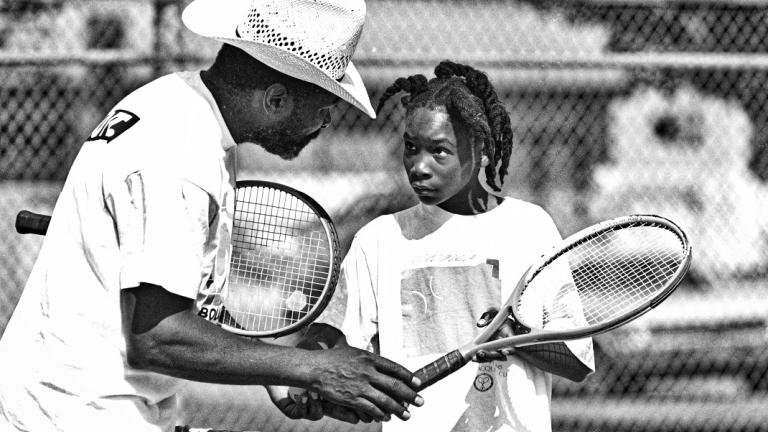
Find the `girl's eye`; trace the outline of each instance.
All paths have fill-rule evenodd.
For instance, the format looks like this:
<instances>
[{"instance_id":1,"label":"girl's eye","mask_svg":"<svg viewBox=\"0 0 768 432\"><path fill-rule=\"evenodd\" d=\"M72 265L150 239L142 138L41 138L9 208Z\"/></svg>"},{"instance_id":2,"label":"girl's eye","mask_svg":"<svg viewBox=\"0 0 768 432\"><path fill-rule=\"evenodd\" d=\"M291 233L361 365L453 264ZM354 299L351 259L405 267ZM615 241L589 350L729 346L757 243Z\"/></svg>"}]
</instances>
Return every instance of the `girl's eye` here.
<instances>
[{"instance_id":1,"label":"girl's eye","mask_svg":"<svg viewBox=\"0 0 768 432\"><path fill-rule=\"evenodd\" d=\"M441 156L442 157L447 156L451 154L449 150L443 147L437 147L433 150L433 154L437 156Z\"/></svg>"},{"instance_id":2,"label":"girl's eye","mask_svg":"<svg viewBox=\"0 0 768 432\"><path fill-rule=\"evenodd\" d=\"M411 153L415 152L416 148L416 147L412 142L406 141L404 143L404 148L406 152Z\"/></svg>"}]
</instances>

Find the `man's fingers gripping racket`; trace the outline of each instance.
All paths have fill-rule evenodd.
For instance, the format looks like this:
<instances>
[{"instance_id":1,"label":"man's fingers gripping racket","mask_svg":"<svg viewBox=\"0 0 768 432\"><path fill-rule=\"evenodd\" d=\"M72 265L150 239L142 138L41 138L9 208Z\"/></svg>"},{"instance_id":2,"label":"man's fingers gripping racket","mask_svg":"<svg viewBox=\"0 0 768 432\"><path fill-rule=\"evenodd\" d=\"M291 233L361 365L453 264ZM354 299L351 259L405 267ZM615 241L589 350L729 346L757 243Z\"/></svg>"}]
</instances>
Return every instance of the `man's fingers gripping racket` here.
<instances>
[{"instance_id":1,"label":"man's fingers gripping racket","mask_svg":"<svg viewBox=\"0 0 768 432\"><path fill-rule=\"evenodd\" d=\"M393 364L404 371L401 373L388 365L382 368L377 366L391 361L378 357L376 370L381 374L369 376L370 388L355 401L354 408L371 415L378 420L388 421L392 413L402 420L408 420L411 415L408 409L409 405L422 406L423 400L413 388L418 381L413 381L411 372L401 366ZM405 384L410 382L410 386Z\"/></svg>"},{"instance_id":2,"label":"man's fingers gripping racket","mask_svg":"<svg viewBox=\"0 0 768 432\"><path fill-rule=\"evenodd\" d=\"M413 399L417 396L414 390L419 388L421 385L421 380L406 368L395 362L384 357L376 357L376 369L381 372L389 376L396 378L401 382L410 384L411 389L404 390L406 394L401 395L397 395L409 400Z\"/></svg>"},{"instance_id":3,"label":"man's fingers gripping racket","mask_svg":"<svg viewBox=\"0 0 768 432\"><path fill-rule=\"evenodd\" d=\"M49 225L51 217L49 216L40 214L25 210L22 210L17 214L15 224L16 231L20 234L30 234L45 235Z\"/></svg>"},{"instance_id":4,"label":"man's fingers gripping racket","mask_svg":"<svg viewBox=\"0 0 768 432\"><path fill-rule=\"evenodd\" d=\"M409 405L421 406L424 402L422 398L418 394L415 390L421 386L420 380L410 371L406 368L395 362L383 357L374 356L376 370L382 374L372 379L371 384L378 392L375 402L377 406L386 408L387 411L393 413L403 420L410 418Z\"/></svg>"},{"instance_id":5,"label":"man's fingers gripping racket","mask_svg":"<svg viewBox=\"0 0 768 432\"><path fill-rule=\"evenodd\" d=\"M438 359L415 373L423 381L422 388L434 383L462 367L480 350L495 351L506 348L587 338L618 327L635 319L658 305L674 291L689 268L691 257L691 247L684 232L670 220L654 215L634 215L609 220L587 228L569 237L533 263L499 313L472 341ZM494 337L510 313L522 327L516 336L498 338Z\"/></svg>"}]
</instances>

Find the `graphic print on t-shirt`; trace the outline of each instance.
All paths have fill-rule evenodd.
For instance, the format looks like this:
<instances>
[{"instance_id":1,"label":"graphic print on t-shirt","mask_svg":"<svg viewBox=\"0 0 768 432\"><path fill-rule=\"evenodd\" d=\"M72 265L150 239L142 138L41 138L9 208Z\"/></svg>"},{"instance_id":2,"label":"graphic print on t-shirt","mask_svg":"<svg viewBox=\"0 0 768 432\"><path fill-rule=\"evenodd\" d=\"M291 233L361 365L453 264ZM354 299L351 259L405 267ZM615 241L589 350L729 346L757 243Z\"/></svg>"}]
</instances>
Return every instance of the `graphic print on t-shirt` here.
<instances>
[{"instance_id":1,"label":"graphic print on t-shirt","mask_svg":"<svg viewBox=\"0 0 768 432\"><path fill-rule=\"evenodd\" d=\"M126 131L139 121L139 117L135 114L129 111L121 109L117 109L112 112L96 127L87 140L88 141L94 141L103 140L109 143Z\"/></svg>"},{"instance_id":2,"label":"graphic print on t-shirt","mask_svg":"<svg viewBox=\"0 0 768 432\"><path fill-rule=\"evenodd\" d=\"M430 354L442 354L455 348L473 337L478 331L476 323L480 316L492 306L498 307L500 303L500 285L498 260L484 258L477 255L461 255L435 254L421 259L416 263L402 272L400 294L402 307L403 347L408 357L412 357Z\"/></svg>"},{"instance_id":3,"label":"graphic print on t-shirt","mask_svg":"<svg viewBox=\"0 0 768 432\"><path fill-rule=\"evenodd\" d=\"M227 285L229 277L231 256L231 237L230 228L234 216L235 190L229 188L223 193L222 204L214 220L216 233L216 242L218 246L209 277L203 288L199 292L196 302L199 316L208 320L221 323L226 316L223 304L223 300L227 293Z\"/></svg>"}]
</instances>

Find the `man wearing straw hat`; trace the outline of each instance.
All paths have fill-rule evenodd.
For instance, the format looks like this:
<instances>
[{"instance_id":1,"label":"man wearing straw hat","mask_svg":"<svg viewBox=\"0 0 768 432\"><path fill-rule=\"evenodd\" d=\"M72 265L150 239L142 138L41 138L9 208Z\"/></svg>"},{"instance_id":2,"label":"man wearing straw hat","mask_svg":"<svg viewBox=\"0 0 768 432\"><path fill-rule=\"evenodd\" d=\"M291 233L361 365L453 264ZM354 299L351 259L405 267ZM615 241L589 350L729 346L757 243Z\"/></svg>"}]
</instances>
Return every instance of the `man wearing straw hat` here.
<instances>
[{"instance_id":1,"label":"man wearing straw hat","mask_svg":"<svg viewBox=\"0 0 768 432\"><path fill-rule=\"evenodd\" d=\"M364 0L195 0L184 10L183 19L189 30L224 43L213 65L207 71L174 73L160 78L131 93L114 108L83 145L56 204L45 242L14 314L0 343L0 431L154 432L171 430L176 422L178 394L185 379L228 384L294 386L312 390L321 396L323 411L300 413L299 417L316 418L324 414L350 422L410 418L406 406L423 402L413 389L419 383L406 368L368 352L348 347L311 351L273 345L231 334L194 314L197 306L226 281L232 220L236 144L251 141L284 158L294 158L330 121L330 108L341 98L372 117L374 113L362 82L350 59L362 31L365 14Z\"/></svg>"}]
</instances>

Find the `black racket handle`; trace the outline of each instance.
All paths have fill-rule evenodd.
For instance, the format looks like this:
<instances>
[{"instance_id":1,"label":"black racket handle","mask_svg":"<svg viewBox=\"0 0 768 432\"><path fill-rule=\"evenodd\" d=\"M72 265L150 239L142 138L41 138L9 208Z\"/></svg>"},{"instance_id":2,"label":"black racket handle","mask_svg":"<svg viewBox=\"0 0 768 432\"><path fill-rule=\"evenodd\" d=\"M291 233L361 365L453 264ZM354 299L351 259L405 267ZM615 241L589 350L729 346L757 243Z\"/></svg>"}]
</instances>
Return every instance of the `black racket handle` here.
<instances>
[{"instance_id":1,"label":"black racket handle","mask_svg":"<svg viewBox=\"0 0 768 432\"><path fill-rule=\"evenodd\" d=\"M22 210L17 215L15 225L16 231L20 234L32 234L45 235L47 231L51 218L50 216L34 213L26 210Z\"/></svg>"},{"instance_id":2,"label":"black racket handle","mask_svg":"<svg viewBox=\"0 0 768 432\"><path fill-rule=\"evenodd\" d=\"M469 362L463 357L459 350L454 350L415 372L415 376L420 379L421 384L418 390L421 390L444 378L459 369Z\"/></svg>"}]
</instances>

